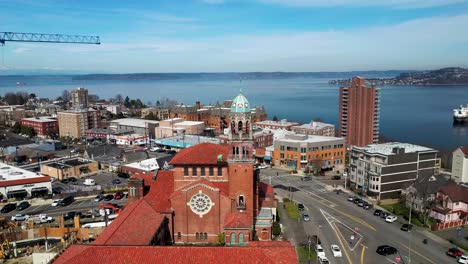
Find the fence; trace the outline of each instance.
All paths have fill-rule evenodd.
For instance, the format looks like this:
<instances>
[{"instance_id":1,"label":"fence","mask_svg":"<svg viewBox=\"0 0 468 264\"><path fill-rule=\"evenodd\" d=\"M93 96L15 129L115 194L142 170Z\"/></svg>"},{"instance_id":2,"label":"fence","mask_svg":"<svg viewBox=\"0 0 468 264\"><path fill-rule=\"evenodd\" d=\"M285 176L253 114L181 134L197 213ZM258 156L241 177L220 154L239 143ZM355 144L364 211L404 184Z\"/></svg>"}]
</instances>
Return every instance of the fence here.
<instances>
[{"instance_id":1,"label":"fence","mask_svg":"<svg viewBox=\"0 0 468 264\"><path fill-rule=\"evenodd\" d=\"M441 223L437 223L435 224L430 228L434 231L442 230L444 229L456 227L463 226L466 224L468 224L468 220L458 220L454 221Z\"/></svg>"}]
</instances>

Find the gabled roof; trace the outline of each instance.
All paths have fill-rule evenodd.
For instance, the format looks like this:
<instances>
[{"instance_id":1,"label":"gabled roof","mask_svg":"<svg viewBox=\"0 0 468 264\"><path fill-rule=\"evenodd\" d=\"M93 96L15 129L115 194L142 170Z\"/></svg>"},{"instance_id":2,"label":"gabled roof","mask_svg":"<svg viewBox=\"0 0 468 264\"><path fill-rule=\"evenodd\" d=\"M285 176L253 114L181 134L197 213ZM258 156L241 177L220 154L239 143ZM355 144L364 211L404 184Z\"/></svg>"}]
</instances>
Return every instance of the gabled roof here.
<instances>
[{"instance_id":1,"label":"gabled roof","mask_svg":"<svg viewBox=\"0 0 468 264\"><path fill-rule=\"evenodd\" d=\"M147 201L156 211L164 213L171 212L171 206L169 198L174 189L173 171L159 170L156 177L153 181L153 177L149 178L149 177L144 178L145 184L150 186L149 192L145 195L143 199Z\"/></svg>"},{"instance_id":2,"label":"gabled roof","mask_svg":"<svg viewBox=\"0 0 468 264\"><path fill-rule=\"evenodd\" d=\"M144 160L149 159L149 156L147 152L145 151L134 151L132 152L125 152L123 155L123 160L128 163L131 163Z\"/></svg>"},{"instance_id":3,"label":"gabled roof","mask_svg":"<svg viewBox=\"0 0 468 264\"><path fill-rule=\"evenodd\" d=\"M56 264L82 264L85 259L87 264L117 264L124 263L128 264L159 263L188 263L197 264L224 263L228 264L233 263L277 263L281 264L286 263L298 263L298 261L295 249L288 241L274 242L261 242L251 241L248 246L242 247L236 247L168 246L106 246L84 245L74 245L67 249L58 259L53 262Z\"/></svg>"},{"instance_id":4,"label":"gabled roof","mask_svg":"<svg viewBox=\"0 0 468 264\"><path fill-rule=\"evenodd\" d=\"M222 182L212 182L205 179L200 179L196 181L195 181L180 188L173 193L172 192L171 198L176 196L182 193L183 192L200 185L203 185L209 188L215 189L219 189L222 195L229 196L229 185L226 181L226 183Z\"/></svg>"},{"instance_id":5,"label":"gabled roof","mask_svg":"<svg viewBox=\"0 0 468 264\"><path fill-rule=\"evenodd\" d=\"M232 213L228 213L226 216L224 223L224 228L230 229L231 228L235 229L242 228L249 229L253 224L252 222L251 224L251 219L250 215L246 212L236 212Z\"/></svg>"},{"instance_id":6,"label":"gabled roof","mask_svg":"<svg viewBox=\"0 0 468 264\"><path fill-rule=\"evenodd\" d=\"M112 145L99 145L101 146L88 147L85 151L85 155L90 159L103 156L112 157L117 157L122 155L124 151L124 150L116 146Z\"/></svg>"},{"instance_id":7,"label":"gabled roof","mask_svg":"<svg viewBox=\"0 0 468 264\"><path fill-rule=\"evenodd\" d=\"M450 198L452 202L460 202L468 203L468 187L461 185L453 184L449 184L451 185L444 186L439 189L439 193L440 192L446 195Z\"/></svg>"},{"instance_id":8,"label":"gabled roof","mask_svg":"<svg viewBox=\"0 0 468 264\"><path fill-rule=\"evenodd\" d=\"M428 175L430 176L420 177L411 185L415 189L417 194L421 197L436 193L438 189L451 183L450 179L446 177L441 175L437 176L433 175Z\"/></svg>"},{"instance_id":9,"label":"gabled roof","mask_svg":"<svg viewBox=\"0 0 468 264\"><path fill-rule=\"evenodd\" d=\"M218 155L222 155L222 160L223 162L227 161L227 157L230 152L230 148L227 146L220 145L209 143L203 143L187 148L183 149L177 153L171 161L170 164L175 165L218 165Z\"/></svg>"},{"instance_id":10,"label":"gabled roof","mask_svg":"<svg viewBox=\"0 0 468 264\"><path fill-rule=\"evenodd\" d=\"M460 149L463 153L465 156L466 157L468 157L468 146L461 146Z\"/></svg>"},{"instance_id":11,"label":"gabled roof","mask_svg":"<svg viewBox=\"0 0 468 264\"><path fill-rule=\"evenodd\" d=\"M144 199L140 199L134 203L128 205L119 215L104 231L93 243L93 245L150 245L151 241L164 219L164 216L160 214Z\"/></svg>"}]
</instances>

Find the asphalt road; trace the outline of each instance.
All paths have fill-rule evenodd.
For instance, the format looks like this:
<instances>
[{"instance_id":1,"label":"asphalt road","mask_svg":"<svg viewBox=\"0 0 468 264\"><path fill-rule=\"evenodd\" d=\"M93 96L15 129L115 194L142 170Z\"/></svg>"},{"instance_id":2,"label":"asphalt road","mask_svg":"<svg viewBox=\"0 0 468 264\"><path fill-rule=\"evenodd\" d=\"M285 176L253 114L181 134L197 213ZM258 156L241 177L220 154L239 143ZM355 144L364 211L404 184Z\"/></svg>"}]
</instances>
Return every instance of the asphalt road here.
<instances>
[{"instance_id":1,"label":"asphalt road","mask_svg":"<svg viewBox=\"0 0 468 264\"><path fill-rule=\"evenodd\" d=\"M407 222L400 218L395 223L387 223L381 218L373 215L373 209L365 210L346 200L348 196L345 192L338 195L334 192L325 190L325 184L317 180L307 181L301 181L299 177L288 175L280 172L277 178L275 170L267 169L261 172L262 180L269 182L270 178L265 176L272 175L271 180L277 194L304 204L312 220L308 222L300 221L308 235L318 234L324 246L327 258L333 263L417 263L426 264L455 263L454 259L445 255L446 247L429 238L429 244L422 243L425 236L421 228L415 226L412 231L408 233L400 230L401 224ZM390 245L398 249L399 254L388 256L377 255L376 248L380 245ZM343 258L334 258L330 249L330 244L337 244L343 252ZM354 240L350 239L354 232ZM355 227L359 231L354 231Z\"/></svg>"}]
</instances>

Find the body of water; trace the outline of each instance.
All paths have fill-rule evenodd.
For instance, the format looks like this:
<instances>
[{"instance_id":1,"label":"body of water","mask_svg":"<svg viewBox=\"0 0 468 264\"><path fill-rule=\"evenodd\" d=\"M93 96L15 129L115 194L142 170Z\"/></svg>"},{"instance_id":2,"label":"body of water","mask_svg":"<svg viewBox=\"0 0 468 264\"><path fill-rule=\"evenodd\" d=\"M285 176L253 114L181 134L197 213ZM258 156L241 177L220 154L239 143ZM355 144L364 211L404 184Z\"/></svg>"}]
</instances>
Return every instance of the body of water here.
<instances>
[{"instance_id":1,"label":"body of water","mask_svg":"<svg viewBox=\"0 0 468 264\"><path fill-rule=\"evenodd\" d=\"M80 86L87 88L90 94L96 94L101 98L111 98L118 94L132 98L139 98L145 103L149 102L154 103L163 97L167 97L188 105L200 101L204 104L220 102L227 99L233 99L238 93L241 86L251 105L256 106L265 106L269 117L277 116L279 118L306 123L316 118L320 118L325 122L338 124L338 97L339 87L328 85L329 79L321 78L258 79L240 81L231 79L161 80L163 81L74 81L69 77L28 77L16 77L0 78L0 95L8 92L25 91L36 94L41 97L56 98L66 89L70 90ZM461 145L468 145L468 126L453 126L452 119L452 109L468 102L468 86L387 86L380 87L381 107L380 131L385 137L404 142L419 144L434 147L445 150L453 149ZM16 86L16 82L25 82L26 86Z\"/></svg>"}]
</instances>

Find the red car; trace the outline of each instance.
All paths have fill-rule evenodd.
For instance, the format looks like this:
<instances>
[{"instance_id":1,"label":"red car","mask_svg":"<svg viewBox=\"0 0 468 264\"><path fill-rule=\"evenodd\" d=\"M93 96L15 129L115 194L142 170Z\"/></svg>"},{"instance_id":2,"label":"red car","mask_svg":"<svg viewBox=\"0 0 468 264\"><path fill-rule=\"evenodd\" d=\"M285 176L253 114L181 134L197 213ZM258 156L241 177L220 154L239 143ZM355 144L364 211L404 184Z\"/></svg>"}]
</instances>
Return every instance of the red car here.
<instances>
[{"instance_id":1,"label":"red car","mask_svg":"<svg viewBox=\"0 0 468 264\"><path fill-rule=\"evenodd\" d=\"M118 192L114 195L114 199L119 200L123 198L124 197L124 193L120 191Z\"/></svg>"},{"instance_id":2,"label":"red car","mask_svg":"<svg viewBox=\"0 0 468 264\"><path fill-rule=\"evenodd\" d=\"M463 255L463 252L459 249L455 247L453 247L447 250L446 254L452 257L456 257L455 258L459 257Z\"/></svg>"}]
</instances>

